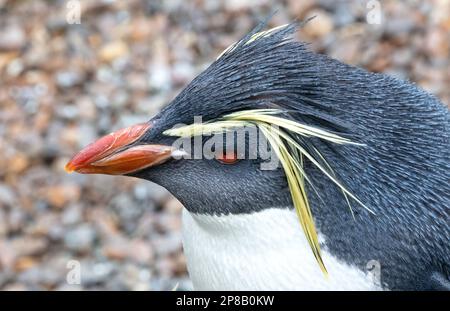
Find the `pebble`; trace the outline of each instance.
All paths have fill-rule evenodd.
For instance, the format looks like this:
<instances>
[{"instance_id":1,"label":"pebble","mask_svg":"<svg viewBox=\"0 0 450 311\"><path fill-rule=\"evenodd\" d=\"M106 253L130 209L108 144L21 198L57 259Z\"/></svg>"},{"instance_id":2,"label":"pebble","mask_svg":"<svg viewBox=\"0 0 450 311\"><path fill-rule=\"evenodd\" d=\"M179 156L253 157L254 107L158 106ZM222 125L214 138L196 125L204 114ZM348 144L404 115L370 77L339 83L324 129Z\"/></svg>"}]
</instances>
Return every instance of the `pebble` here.
<instances>
[{"instance_id":1,"label":"pebble","mask_svg":"<svg viewBox=\"0 0 450 311\"><path fill-rule=\"evenodd\" d=\"M65 234L64 239L64 243L66 247L70 250L77 252L82 253L90 251L91 247L92 247L96 237L96 233L94 229L88 224L82 224L70 230Z\"/></svg>"},{"instance_id":2,"label":"pebble","mask_svg":"<svg viewBox=\"0 0 450 311\"><path fill-rule=\"evenodd\" d=\"M56 114L57 114L59 118L67 120L75 120L79 115L79 110L77 106L67 105L61 105L56 108Z\"/></svg>"},{"instance_id":3,"label":"pebble","mask_svg":"<svg viewBox=\"0 0 450 311\"><path fill-rule=\"evenodd\" d=\"M18 174L24 171L29 165L29 161L28 157L25 153L17 152L9 159L7 167L7 172L14 174Z\"/></svg>"},{"instance_id":4,"label":"pebble","mask_svg":"<svg viewBox=\"0 0 450 311\"><path fill-rule=\"evenodd\" d=\"M320 10L313 10L308 12L308 16L316 16L315 18L304 26L303 31L309 38L316 39L321 38L332 32L334 27L334 23L332 18L326 11Z\"/></svg>"},{"instance_id":5,"label":"pebble","mask_svg":"<svg viewBox=\"0 0 450 311\"><path fill-rule=\"evenodd\" d=\"M80 262L81 277L81 281L82 285L87 287L92 286L106 281L118 270L117 265L111 262L96 262L92 260L84 260Z\"/></svg>"},{"instance_id":6,"label":"pebble","mask_svg":"<svg viewBox=\"0 0 450 311\"><path fill-rule=\"evenodd\" d=\"M435 29L431 30L426 38L425 45L425 49L431 57L438 58L449 58L450 42L449 44L450 39L449 34L444 32L437 28L433 28Z\"/></svg>"},{"instance_id":7,"label":"pebble","mask_svg":"<svg viewBox=\"0 0 450 311\"><path fill-rule=\"evenodd\" d=\"M69 88L79 84L83 81L83 77L79 72L73 71L61 71L56 73L56 83L59 87L64 88Z\"/></svg>"},{"instance_id":8,"label":"pebble","mask_svg":"<svg viewBox=\"0 0 450 311\"><path fill-rule=\"evenodd\" d=\"M121 219L123 219L126 221L133 222L138 219L141 215L143 211L138 205L133 202L132 198L125 193L121 193L114 198L111 203L112 208L117 211Z\"/></svg>"},{"instance_id":9,"label":"pebble","mask_svg":"<svg viewBox=\"0 0 450 311\"><path fill-rule=\"evenodd\" d=\"M100 50L99 53L99 57L102 61L109 62L113 61L120 57L124 56L129 53L128 48L128 47L126 43L122 41L114 41L104 45Z\"/></svg>"},{"instance_id":10,"label":"pebble","mask_svg":"<svg viewBox=\"0 0 450 311\"><path fill-rule=\"evenodd\" d=\"M78 137L78 141L77 144L78 148L82 148L95 141L98 137L97 129L92 124L92 123L82 121L78 128L79 133Z\"/></svg>"},{"instance_id":11,"label":"pebble","mask_svg":"<svg viewBox=\"0 0 450 311\"><path fill-rule=\"evenodd\" d=\"M150 120L147 118L149 117L140 115L132 114L122 114L117 121L118 128L121 128L131 126L140 123L144 123Z\"/></svg>"},{"instance_id":12,"label":"pebble","mask_svg":"<svg viewBox=\"0 0 450 311\"><path fill-rule=\"evenodd\" d=\"M8 206L12 207L16 201L16 196L13 190L10 186L3 184L0 183L0 204L2 204L4 206Z\"/></svg>"},{"instance_id":13,"label":"pebble","mask_svg":"<svg viewBox=\"0 0 450 311\"><path fill-rule=\"evenodd\" d=\"M150 281L151 275L150 271L147 269L142 269L132 264L128 264L123 266L121 270L119 275L122 275L121 279L124 280L124 284L127 290L138 291L147 291L151 289L151 285Z\"/></svg>"},{"instance_id":14,"label":"pebble","mask_svg":"<svg viewBox=\"0 0 450 311\"><path fill-rule=\"evenodd\" d=\"M163 257L175 253L182 247L181 244L181 234L179 233L168 232L164 235L162 235L154 236L153 241L153 247L157 255Z\"/></svg>"},{"instance_id":15,"label":"pebble","mask_svg":"<svg viewBox=\"0 0 450 311\"><path fill-rule=\"evenodd\" d=\"M24 237L18 237L12 240L9 245L15 257L26 256L38 255L45 251L48 245L48 241L44 238L40 237L22 236Z\"/></svg>"},{"instance_id":16,"label":"pebble","mask_svg":"<svg viewBox=\"0 0 450 311\"><path fill-rule=\"evenodd\" d=\"M78 203L74 203L65 208L61 217L61 222L62 220L63 225L73 225L78 223L82 221L83 219L82 210L83 212L83 207L82 205Z\"/></svg>"},{"instance_id":17,"label":"pebble","mask_svg":"<svg viewBox=\"0 0 450 311\"><path fill-rule=\"evenodd\" d=\"M22 229L25 224L27 216L24 210L23 209L15 208L10 211L8 219L9 228L10 232L18 232Z\"/></svg>"},{"instance_id":18,"label":"pebble","mask_svg":"<svg viewBox=\"0 0 450 311\"><path fill-rule=\"evenodd\" d=\"M9 232L9 225L6 212L1 208L0 209L0 236L6 236Z\"/></svg>"},{"instance_id":19,"label":"pebble","mask_svg":"<svg viewBox=\"0 0 450 311\"><path fill-rule=\"evenodd\" d=\"M18 50L24 47L27 39L24 31L20 26L16 25L10 25L3 29L1 30L2 34L0 37L0 51L3 50Z\"/></svg>"},{"instance_id":20,"label":"pebble","mask_svg":"<svg viewBox=\"0 0 450 311\"><path fill-rule=\"evenodd\" d=\"M150 242L141 240L134 240L129 242L129 247L128 245L129 253L128 257L135 262L142 265L149 265L153 263L154 257L154 252L151 246L150 247Z\"/></svg>"},{"instance_id":21,"label":"pebble","mask_svg":"<svg viewBox=\"0 0 450 311\"><path fill-rule=\"evenodd\" d=\"M63 185L56 185L48 188L46 195L48 202L53 206L59 208L63 207L70 202L76 202L80 197L81 191L78 185L72 184L67 184Z\"/></svg>"},{"instance_id":22,"label":"pebble","mask_svg":"<svg viewBox=\"0 0 450 311\"><path fill-rule=\"evenodd\" d=\"M162 204L166 201L169 196L169 192L166 189L159 185L155 183L146 181L145 184L147 188L148 197L158 204Z\"/></svg>"},{"instance_id":23,"label":"pebble","mask_svg":"<svg viewBox=\"0 0 450 311\"><path fill-rule=\"evenodd\" d=\"M7 72L9 76L14 77L16 77L20 75L25 68L25 66L22 60L18 59L14 59L8 64L6 72Z\"/></svg>"},{"instance_id":24,"label":"pebble","mask_svg":"<svg viewBox=\"0 0 450 311\"><path fill-rule=\"evenodd\" d=\"M93 101L90 97L86 96L82 96L76 100L76 104L78 108L79 114L80 119L92 122L97 116L97 109Z\"/></svg>"},{"instance_id":25,"label":"pebble","mask_svg":"<svg viewBox=\"0 0 450 311\"><path fill-rule=\"evenodd\" d=\"M178 62L173 65L172 74L171 72L172 76L173 83L180 86L184 85L192 79L192 78L195 74L195 70L191 63L187 62Z\"/></svg>"},{"instance_id":26,"label":"pebble","mask_svg":"<svg viewBox=\"0 0 450 311\"><path fill-rule=\"evenodd\" d=\"M160 63L155 63L150 66L148 70L149 74L149 78L148 79L150 88L154 89L158 91L166 91L171 88L171 73L169 68L167 65Z\"/></svg>"},{"instance_id":27,"label":"pebble","mask_svg":"<svg viewBox=\"0 0 450 311\"><path fill-rule=\"evenodd\" d=\"M45 287L48 289L55 286L60 280L61 276L51 267L44 267L46 268L38 267L31 267L33 268L27 269L18 275L18 280L23 283L24 283L33 288L40 289L41 286Z\"/></svg>"}]
</instances>

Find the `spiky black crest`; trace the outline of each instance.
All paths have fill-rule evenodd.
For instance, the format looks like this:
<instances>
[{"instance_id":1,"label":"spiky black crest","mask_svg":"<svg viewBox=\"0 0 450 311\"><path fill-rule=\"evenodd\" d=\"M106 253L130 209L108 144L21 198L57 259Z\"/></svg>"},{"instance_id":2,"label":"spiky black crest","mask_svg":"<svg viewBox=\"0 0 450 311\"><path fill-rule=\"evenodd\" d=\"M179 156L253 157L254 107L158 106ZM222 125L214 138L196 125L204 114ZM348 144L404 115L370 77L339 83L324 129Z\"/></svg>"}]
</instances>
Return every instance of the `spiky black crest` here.
<instances>
[{"instance_id":1,"label":"spiky black crest","mask_svg":"<svg viewBox=\"0 0 450 311\"><path fill-rule=\"evenodd\" d=\"M332 130L348 128L349 124L329 113L331 107L322 104L318 98L322 88L320 76L321 68L313 64L314 54L307 50L305 44L292 39L293 33L305 23L296 22L277 28L266 35L260 35L267 23L263 22L222 54L214 63L190 83L161 114L162 120L161 124L169 128L177 123L191 123L194 116L203 116L204 120L212 119L223 114L249 108L282 108L291 112L291 117L311 123L317 126L325 126ZM300 107L297 103L304 103ZM175 113L169 112L176 109Z\"/></svg>"}]
</instances>

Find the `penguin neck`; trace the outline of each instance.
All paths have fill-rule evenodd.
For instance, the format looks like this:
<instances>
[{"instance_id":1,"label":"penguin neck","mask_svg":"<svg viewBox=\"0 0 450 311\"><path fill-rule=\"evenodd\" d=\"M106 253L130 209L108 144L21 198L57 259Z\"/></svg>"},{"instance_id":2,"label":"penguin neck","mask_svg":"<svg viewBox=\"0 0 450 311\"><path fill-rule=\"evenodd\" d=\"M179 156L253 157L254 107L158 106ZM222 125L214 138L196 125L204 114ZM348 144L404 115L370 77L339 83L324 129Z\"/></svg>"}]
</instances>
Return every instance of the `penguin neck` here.
<instances>
[{"instance_id":1,"label":"penguin neck","mask_svg":"<svg viewBox=\"0 0 450 311\"><path fill-rule=\"evenodd\" d=\"M322 255L329 273L328 277L323 274L305 238L295 212L288 208L269 208L256 213L220 216L193 214L184 209L183 214L183 246L187 261L188 270L196 290L344 290L348 289L357 290L380 290L371 276L355 267L340 261L326 251L326 237L320 236L322 251Z\"/></svg>"}]
</instances>

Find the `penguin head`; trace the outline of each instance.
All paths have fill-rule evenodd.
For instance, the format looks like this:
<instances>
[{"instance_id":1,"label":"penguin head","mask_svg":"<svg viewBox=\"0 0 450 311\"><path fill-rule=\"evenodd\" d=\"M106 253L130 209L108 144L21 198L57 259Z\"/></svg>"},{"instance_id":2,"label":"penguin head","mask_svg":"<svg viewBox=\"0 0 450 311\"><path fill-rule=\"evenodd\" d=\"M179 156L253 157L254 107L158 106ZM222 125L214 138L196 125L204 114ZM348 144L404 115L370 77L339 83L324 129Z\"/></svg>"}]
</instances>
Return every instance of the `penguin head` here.
<instances>
[{"instance_id":1,"label":"penguin head","mask_svg":"<svg viewBox=\"0 0 450 311\"><path fill-rule=\"evenodd\" d=\"M247 127L241 137L237 131L230 141L230 135L217 133L213 135L200 135L183 141L183 153L188 149L188 156L174 157L180 149L174 147L182 138L165 135L168 130L197 122L209 123L236 112L269 109L278 110L280 118L288 119L331 131L344 131L345 124L327 114L324 107L314 103L314 93L320 88L319 69L313 64L314 54L308 51L302 43L290 39L300 23L293 23L262 32L265 23L261 23L255 29L224 51L220 57L190 83L177 97L149 122L115 132L102 139L82 151L67 166L68 170L83 173L123 174L153 181L169 189L191 212L208 214L249 213L276 206L292 206L290 192L284 171L275 152L257 127ZM112 157L112 161L104 161Z\"/></svg>"}]
</instances>

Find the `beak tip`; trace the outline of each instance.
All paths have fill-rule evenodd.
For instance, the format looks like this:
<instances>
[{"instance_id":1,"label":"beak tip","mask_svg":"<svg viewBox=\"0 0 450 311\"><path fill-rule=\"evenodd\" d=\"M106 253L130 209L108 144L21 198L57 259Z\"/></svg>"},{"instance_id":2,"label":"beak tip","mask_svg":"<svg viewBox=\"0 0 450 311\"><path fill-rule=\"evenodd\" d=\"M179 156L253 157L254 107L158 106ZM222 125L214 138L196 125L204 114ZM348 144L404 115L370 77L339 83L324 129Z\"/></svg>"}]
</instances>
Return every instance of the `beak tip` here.
<instances>
[{"instance_id":1,"label":"beak tip","mask_svg":"<svg viewBox=\"0 0 450 311\"><path fill-rule=\"evenodd\" d=\"M66 172L70 174L71 173L75 171L75 169L71 162L68 162L65 166L64 168Z\"/></svg>"}]
</instances>

